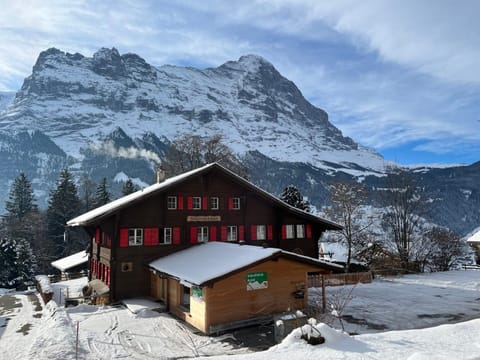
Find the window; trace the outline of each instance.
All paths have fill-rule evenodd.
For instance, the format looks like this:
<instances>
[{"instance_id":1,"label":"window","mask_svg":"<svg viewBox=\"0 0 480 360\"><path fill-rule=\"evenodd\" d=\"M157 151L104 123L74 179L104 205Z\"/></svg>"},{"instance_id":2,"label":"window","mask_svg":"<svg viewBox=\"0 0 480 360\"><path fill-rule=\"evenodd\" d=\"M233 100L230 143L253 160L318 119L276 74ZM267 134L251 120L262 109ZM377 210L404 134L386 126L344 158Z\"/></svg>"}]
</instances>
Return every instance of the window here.
<instances>
[{"instance_id":1,"label":"window","mask_svg":"<svg viewBox=\"0 0 480 360\"><path fill-rule=\"evenodd\" d=\"M237 226L228 226L227 229L227 241L237 241Z\"/></svg>"},{"instance_id":2,"label":"window","mask_svg":"<svg viewBox=\"0 0 480 360\"><path fill-rule=\"evenodd\" d=\"M193 197L192 200L192 208L195 210L200 210L202 207L202 201L201 197Z\"/></svg>"},{"instance_id":3,"label":"window","mask_svg":"<svg viewBox=\"0 0 480 360\"><path fill-rule=\"evenodd\" d=\"M168 196L167 199L167 209L172 210L178 209L177 208L177 197L175 196Z\"/></svg>"},{"instance_id":4,"label":"window","mask_svg":"<svg viewBox=\"0 0 480 360\"><path fill-rule=\"evenodd\" d=\"M265 240L266 238L266 229L265 225L257 225L256 228L256 239L259 240Z\"/></svg>"},{"instance_id":5,"label":"window","mask_svg":"<svg viewBox=\"0 0 480 360\"><path fill-rule=\"evenodd\" d=\"M287 225L285 226L286 230L286 239L293 239L295 237L294 232L294 225Z\"/></svg>"},{"instance_id":6,"label":"window","mask_svg":"<svg viewBox=\"0 0 480 360\"><path fill-rule=\"evenodd\" d=\"M163 242L160 243L167 244L171 244L172 242L172 228L164 228L164 231Z\"/></svg>"},{"instance_id":7,"label":"window","mask_svg":"<svg viewBox=\"0 0 480 360\"><path fill-rule=\"evenodd\" d=\"M217 197L211 197L210 200L210 209L214 210L218 210L219 208L219 198Z\"/></svg>"},{"instance_id":8,"label":"window","mask_svg":"<svg viewBox=\"0 0 480 360\"><path fill-rule=\"evenodd\" d=\"M141 228L130 228L128 231L128 240L129 246L141 246L143 243L143 229Z\"/></svg>"},{"instance_id":9,"label":"window","mask_svg":"<svg viewBox=\"0 0 480 360\"><path fill-rule=\"evenodd\" d=\"M236 197L232 198L232 209L237 210L241 209L240 208L240 198Z\"/></svg>"},{"instance_id":10,"label":"window","mask_svg":"<svg viewBox=\"0 0 480 360\"><path fill-rule=\"evenodd\" d=\"M297 224L296 226L296 230L297 238L305 238L305 226L302 224Z\"/></svg>"},{"instance_id":11,"label":"window","mask_svg":"<svg viewBox=\"0 0 480 360\"><path fill-rule=\"evenodd\" d=\"M208 240L208 227L206 226L202 226L197 228L197 242L207 242Z\"/></svg>"}]
</instances>

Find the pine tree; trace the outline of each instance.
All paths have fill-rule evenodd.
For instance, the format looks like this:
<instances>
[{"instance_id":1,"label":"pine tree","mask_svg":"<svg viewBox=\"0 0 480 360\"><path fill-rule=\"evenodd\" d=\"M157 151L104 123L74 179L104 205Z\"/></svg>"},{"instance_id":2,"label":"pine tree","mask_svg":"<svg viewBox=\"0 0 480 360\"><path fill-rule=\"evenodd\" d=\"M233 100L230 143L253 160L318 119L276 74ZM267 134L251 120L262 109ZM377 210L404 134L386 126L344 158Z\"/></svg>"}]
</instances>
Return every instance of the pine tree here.
<instances>
[{"instance_id":1,"label":"pine tree","mask_svg":"<svg viewBox=\"0 0 480 360\"><path fill-rule=\"evenodd\" d=\"M7 212L6 217L20 220L24 218L29 213L36 210L37 208L35 204L35 197L30 182L22 171L19 176L15 178L14 182L10 191L8 199L5 204L5 208Z\"/></svg>"},{"instance_id":2,"label":"pine tree","mask_svg":"<svg viewBox=\"0 0 480 360\"><path fill-rule=\"evenodd\" d=\"M67 244L64 238L66 222L79 214L80 202L77 192L77 188L71 174L68 169L64 169L60 174L56 189L51 191L49 201L49 206L47 210L47 229L48 235L57 246L53 255L58 258L67 255L72 244Z\"/></svg>"},{"instance_id":3,"label":"pine tree","mask_svg":"<svg viewBox=\"0 0 480 360\"><path fill-rule=\"evenodd\" d=\"M133 181L129 178L124 184L122 188L122 192L123 196L125 196L134 192L137 191L137 187L133 184Z\"/></svg>"},{"instance_id":4,"label":"pine tree","mask_svg":"<svg viewBox=\"0 0 480 360\"><path fill-rule=\"evenodd\" d=\"M310 211L310 205L308 201L304 199L298 188L293 185L288 185L283 191L280 196L280 199L292 206L301 210L308 212Z\"/></svg>"},{"instance_id":5,"label":"pine tree","mask_svg":"<svg viewBox=\"0 0 480 360\"><path fill-rule=\"evenodd\" d=\"M16 263L16 257L15 244L13 240L8 235L0 237L0 262L3 266L0 266L0 287L6 288L10 288L14 286L15 271Z\"/></svg>"},{"instance_id":6,"label":"pine tree","mask_svg":"<svg viewBox=\"0 0 480 360\"><path fill-rule=\"evenodd\" d=\"M95 195L94 203L95 207L99 207L108 203L111 201L111 195L108 190L107 181L105 176L97 187Z\"/></svg>"}]
</instances>

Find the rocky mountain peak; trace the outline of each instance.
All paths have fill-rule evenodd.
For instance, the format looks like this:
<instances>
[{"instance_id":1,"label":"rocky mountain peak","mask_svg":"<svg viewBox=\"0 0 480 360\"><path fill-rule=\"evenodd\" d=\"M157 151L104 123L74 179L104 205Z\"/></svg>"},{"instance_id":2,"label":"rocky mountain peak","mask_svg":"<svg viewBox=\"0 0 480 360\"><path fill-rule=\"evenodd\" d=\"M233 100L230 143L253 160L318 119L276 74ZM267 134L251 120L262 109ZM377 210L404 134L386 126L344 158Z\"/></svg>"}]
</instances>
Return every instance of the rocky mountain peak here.
<instances>
[{"instance_id":1,"label":"rocky mountain peak","mask_svg":"<svg viewBox=\"0 0 480 360\"><path fill-rule=\"evenodd\" d=\"M93 61L92 59L93 66L92 70L96 73L100 75L112 78L116 78L126 76L127 72L124 62L117 49L113 47L112 49L102 48L93 54Z\"/></svg>"}]
</instances>

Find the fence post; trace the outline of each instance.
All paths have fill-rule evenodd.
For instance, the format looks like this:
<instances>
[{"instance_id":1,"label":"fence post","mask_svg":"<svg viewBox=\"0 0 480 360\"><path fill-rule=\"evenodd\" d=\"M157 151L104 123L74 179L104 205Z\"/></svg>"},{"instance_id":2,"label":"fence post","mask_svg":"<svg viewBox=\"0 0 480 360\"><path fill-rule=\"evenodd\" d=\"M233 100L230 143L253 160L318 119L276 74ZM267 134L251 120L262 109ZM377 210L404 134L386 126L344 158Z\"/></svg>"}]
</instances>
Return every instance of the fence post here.
<instances>
[{"instance_id":1,"label":"fence post","mask_svg":"<svg viewBox=\"0 0 480 360\"><path fill-rule=\"evenodd\" d=\"M325 284L324 276L322 273L321 277L322 293L322 310L324 314L326 310L326 301Z\"/></svg>"}]
</instances>

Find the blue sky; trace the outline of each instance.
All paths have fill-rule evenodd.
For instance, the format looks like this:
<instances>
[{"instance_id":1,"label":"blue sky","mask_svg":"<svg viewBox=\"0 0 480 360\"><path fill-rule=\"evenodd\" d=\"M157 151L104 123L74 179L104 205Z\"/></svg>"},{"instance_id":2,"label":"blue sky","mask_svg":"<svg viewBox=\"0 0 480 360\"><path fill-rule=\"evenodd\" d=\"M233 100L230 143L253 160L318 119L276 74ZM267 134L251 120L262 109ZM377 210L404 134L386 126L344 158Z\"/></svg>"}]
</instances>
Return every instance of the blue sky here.
<instances>
[{"instance_id":1,"label":"blue sky","mask_svg":"<svg viewBox=\"0 0 480 360\"><path fill-rule=\"evenodd\" d=\"M480 160L479 128L480 124L480 1L410 0L353 0L183 1L144 1L140 0L98 1L25 0L21 1L2 1L0 16L0 91L18 90L31 69L40 51L53 47L90 56L101 47L115 47L122 53L135 52L152 65L175 64L203 68L217 66L246 54L258 54L268 60L286 77L295 82L307 99L329 113L330 121L346 135L363 145L374 148L386 158L404 164L433 163L471 163Z\"/></svg>"}]
</instances>

